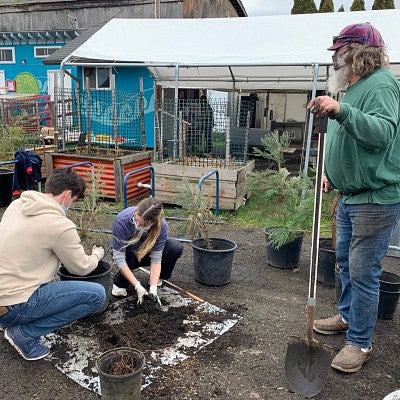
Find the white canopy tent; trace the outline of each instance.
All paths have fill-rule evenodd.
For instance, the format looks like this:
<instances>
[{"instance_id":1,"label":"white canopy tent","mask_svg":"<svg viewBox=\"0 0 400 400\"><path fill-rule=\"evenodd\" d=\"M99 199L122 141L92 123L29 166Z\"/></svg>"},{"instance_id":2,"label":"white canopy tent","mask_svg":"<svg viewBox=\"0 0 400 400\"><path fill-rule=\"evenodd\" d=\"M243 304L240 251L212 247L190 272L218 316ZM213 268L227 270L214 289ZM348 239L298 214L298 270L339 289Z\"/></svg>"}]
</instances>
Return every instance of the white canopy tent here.
<instances>
[{"instance_id":1,"label":"white canopy tent","mask_svg":"<svg viewBox=\"0 0 400 400\"><path fill-rule=\"evenodd\" d=\"M369 22L381 32L386 44L393 72L400 77L400 10L372 11L272 16L264 17L201 19L112 19L62 61L62 65L137 65L149 67L158 85L177 87L190 87L226 90L295 89L311 90L313 80L313 65L317 64L319 68L318 77L319 87L323 89L332 53L326 50L335 35L346 25L359 22Z\"/></svg>"},{"instance_id":2,"label":"white canopy tent","mask_svg":"<svg viewBox=\"0 0 400 400\"><path fill-rule=\"evenodd\" d=\"M392 70L400 79L400 10L381 10L376 11L343 12L239 18L193 19L112 19L64 59L61 64L61 69L68 65L93 66L140 66L149 68L158 85L175 88L175 99L178 100L178 87L188 87L228 90L258 91L265 90L312 90L313 97L318 89L324 89L332 54L327 49L332 42L332 37L338 34L345 25L368 21L380 31L385 41ZM309 118L304 170L308 166L313 118ZM175 115L175 131L177 131L177 115Z\"/></svg>"}]
</instances>

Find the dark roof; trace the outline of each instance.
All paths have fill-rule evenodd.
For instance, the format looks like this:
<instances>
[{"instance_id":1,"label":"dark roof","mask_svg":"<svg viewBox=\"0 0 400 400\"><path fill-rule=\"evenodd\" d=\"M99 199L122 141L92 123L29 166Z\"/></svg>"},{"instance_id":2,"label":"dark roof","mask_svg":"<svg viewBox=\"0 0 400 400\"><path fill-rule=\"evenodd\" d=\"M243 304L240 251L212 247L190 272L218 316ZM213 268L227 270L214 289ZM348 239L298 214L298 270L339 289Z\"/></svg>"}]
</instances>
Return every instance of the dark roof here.
<instances>
[{"instance_id":1,"label":"dark roof","mask_svg":"<svg viewBox=\"0 0 400 400\"><path fill-rule=\"evenodd\" d=\"M0 34L0 45L32 44L62 44L67 43L76 38L79 34L78 30L64 29L57 29L55 30L40 30L19 32L1 31Z\"/></svg>"},{"instance_id":2,"label":"dark roof","mask_svg":"<svg viewBox=\"0 0 400 400\"><path fill-rule=\"evenodd\" d=\"M75 50L90 38L93 34L99 30L103 26L98 26L91 28L84 31L77 37L73 40L68 43L60 49L56 51L43 60L43 64L48 65L60 65L63 60Z\"/></svg>"}]
</instances>

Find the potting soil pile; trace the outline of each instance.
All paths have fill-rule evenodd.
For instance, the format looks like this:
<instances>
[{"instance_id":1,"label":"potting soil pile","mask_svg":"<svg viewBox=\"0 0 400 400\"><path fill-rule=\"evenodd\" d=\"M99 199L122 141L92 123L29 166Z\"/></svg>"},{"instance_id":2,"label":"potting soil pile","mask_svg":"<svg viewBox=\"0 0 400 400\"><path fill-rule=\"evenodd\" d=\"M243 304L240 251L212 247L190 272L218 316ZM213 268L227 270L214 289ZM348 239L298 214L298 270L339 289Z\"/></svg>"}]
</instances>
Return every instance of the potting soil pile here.
<instances>
[{"instance_id":1,"label":"potting soil pile","mask_svg":"<svg viewBox=\"0 0 400 400\"><path fill-rule=\"evenodd\" d=\"M104 313L85 318L46 336L47 345L51 346L51 354L46 359L62 372L82 386L97 393L101 393L98 374L95 365L96 360L100 354L107 350L118 347L132 347L141 351L145 354L146 361L143 373L143 388L149 385L168 368L173 366L193 355L203 347L211 343L239 321L240 316L212 305L206 302L202 303L181 296L179 292L163 286L158 291L162 306L160 311L146 302L141 306L136 304L137 299L134 295L112 303Z\"/></svg>"}]
</instances>

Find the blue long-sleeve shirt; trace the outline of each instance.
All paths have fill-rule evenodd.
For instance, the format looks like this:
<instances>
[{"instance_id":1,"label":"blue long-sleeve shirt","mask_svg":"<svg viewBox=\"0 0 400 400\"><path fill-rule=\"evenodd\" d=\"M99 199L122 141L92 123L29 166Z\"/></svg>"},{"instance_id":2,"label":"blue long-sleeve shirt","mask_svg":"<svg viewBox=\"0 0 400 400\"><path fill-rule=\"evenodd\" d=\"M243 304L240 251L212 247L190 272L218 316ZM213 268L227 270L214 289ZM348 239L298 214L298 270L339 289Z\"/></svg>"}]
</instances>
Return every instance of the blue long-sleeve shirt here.
<instances>
[{"instance_id":1,"label":"blue long-sleeve shirt","mask_svg":"<svg viewBox=\"0 0 400 400\"><path fill-rule=\"evenodd\" d=\"M118 268L120 268L126 264L125 259L127 243L139 233L135 228L133 217L137 207L133 206L125 209L119 213L113 223L112 230L113 239L111 245L113 252L113 258ZM161 262L162 251L168 238L168 223L163 218L160 234L150 252L150 257L152 262ZM146 233L142 235L145 237Z\"/></svg>"}]
</instances>

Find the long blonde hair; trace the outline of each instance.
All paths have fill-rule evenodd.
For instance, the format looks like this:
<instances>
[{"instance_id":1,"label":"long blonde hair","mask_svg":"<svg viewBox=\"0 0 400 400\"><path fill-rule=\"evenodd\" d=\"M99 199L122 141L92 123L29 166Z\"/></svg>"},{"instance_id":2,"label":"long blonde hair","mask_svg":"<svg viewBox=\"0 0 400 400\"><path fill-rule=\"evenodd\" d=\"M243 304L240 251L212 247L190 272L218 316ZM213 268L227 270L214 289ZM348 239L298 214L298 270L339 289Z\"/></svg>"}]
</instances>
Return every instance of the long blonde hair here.
<instances>
[{"instance_id":1,"label":"long blonde hair","mask_svg":"<svg viewBox=\"0 0 400 400\"><path fill-rule=\"evenodd\" d=\"M146 238L139 248L134 252L139 262L143 259L143 258L153 247L156 241L160 234L162 225L162 221L164 214L162 205L159 201L154 198L146 198L140 202L137 206L136 212L144 221L147 225L152 224L147 234ZM136 243L140 240L143 234L143 230L139 234L128 241L128 245Z\"/></svg>"}]
</instances>

